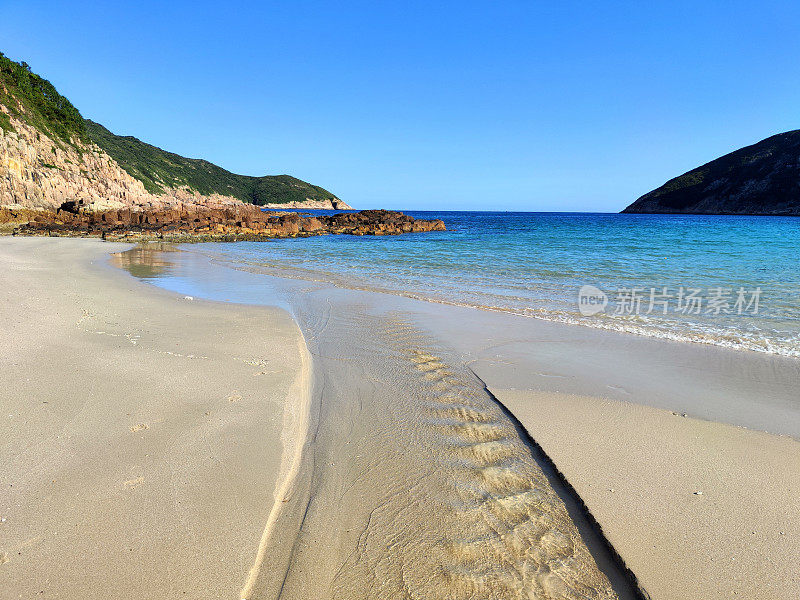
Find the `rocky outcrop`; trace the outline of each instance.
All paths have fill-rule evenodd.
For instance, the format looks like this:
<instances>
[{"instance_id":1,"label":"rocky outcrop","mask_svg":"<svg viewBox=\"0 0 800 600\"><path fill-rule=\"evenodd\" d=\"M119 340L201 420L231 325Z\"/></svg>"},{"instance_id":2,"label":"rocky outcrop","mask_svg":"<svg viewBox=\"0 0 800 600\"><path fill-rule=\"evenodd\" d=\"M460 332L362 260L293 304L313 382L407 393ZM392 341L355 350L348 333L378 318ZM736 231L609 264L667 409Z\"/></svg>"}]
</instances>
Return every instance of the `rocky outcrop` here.
<instances>
[{"instance_id":1,"label":"rocky outcrop","mask_svg":"<svg viewBox=\"0 0 800 600\"><path fill-rule=\"evenodd\" d=\"M292 209L323 210L355 210L343 201L337 198L329 200L319 200L307 199L303 202L291 202L279 204L273 203L266 204L264 208L277 210Z\"/></svg>"},{"instance_id":2,"label":"rocky outcrop","mask_svg":"<svg viewBox=\"0 0 800 600\"><path fill-rule=\"evenodd\" d=\"M53 209L70 200L78 201L85 205L100 208L119 208L139 203L144 204L154 199L144 189L142 184L128 175L108 157L94 148L87 148L81 153L71 145L57 143L41 132L16 119L11 119L15 131L0 131L0 205L9 207Z\"/></svg>"},{"instance_id":3,"label":"rocky outcrop","mask_svg":"<svg viewBox=\"0 0 800 600\"><path fill-rule=\"evenodd\" d=\"M308 216L287 212L277 213L265 212L252 205L240 204L218 209L190 204L155 210L134 210L128 207L122 209L101 211L86 211L70 201L56 211L29 211L23 216L29 221L14 229L15 235L43 235L92 236L112 240L162 240L178 242L255 240L329 234L372 235L392 235L415 232L444 231L446 225L440 220L418 220L399 212L380 210L367 210L356 213L340 213L332 215ZM0 211L0 220L20 217L13 211Z\"/></svg>"},{"instance_id":4,"label":"rocky outcrop","mask_svg":"<svg viewBox=\"0 0 800 600\"><path fill-rule=\"evenodd\" d=\"M778 215L800 216L800 130L795 130L770 137L755 144L732 152L669 181L662 186L642 196L623 211L627 213L680 213L703 214Z\"/></svg>"}]
</instances>

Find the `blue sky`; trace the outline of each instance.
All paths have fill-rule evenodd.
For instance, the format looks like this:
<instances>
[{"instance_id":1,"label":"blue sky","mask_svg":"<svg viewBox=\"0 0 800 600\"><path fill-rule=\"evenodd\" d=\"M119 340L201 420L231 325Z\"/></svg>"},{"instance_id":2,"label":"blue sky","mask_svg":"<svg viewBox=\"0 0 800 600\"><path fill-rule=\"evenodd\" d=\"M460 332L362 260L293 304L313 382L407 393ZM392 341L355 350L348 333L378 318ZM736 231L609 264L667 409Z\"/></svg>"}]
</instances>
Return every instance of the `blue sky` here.
<instances>
[{"instance_id":1,"label":"blue sky","mask_svg":"<svg viewBox=\"0 0 800 600\"><path fill-rule=\"evenodd\" d=\"M727 152L800 124L800 2L379 2L138 2L134 4L0 0L0 50L51 80L87 116L121 134L132 135L179 154L208 159L235 172L255 175L288 173L323 186L355 206L412 209L615 211L672 177Z\"/></svg>"}]
</instances>

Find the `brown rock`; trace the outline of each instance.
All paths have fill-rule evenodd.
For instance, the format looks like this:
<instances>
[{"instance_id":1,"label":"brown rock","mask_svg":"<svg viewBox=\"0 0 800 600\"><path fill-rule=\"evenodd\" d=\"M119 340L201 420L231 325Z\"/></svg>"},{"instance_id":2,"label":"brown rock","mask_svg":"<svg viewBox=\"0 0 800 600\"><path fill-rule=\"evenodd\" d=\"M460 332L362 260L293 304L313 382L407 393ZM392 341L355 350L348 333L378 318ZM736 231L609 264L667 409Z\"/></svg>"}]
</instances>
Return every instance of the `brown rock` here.
<instances>
[{"instance_id":1,"label":"brown rock","mask_svg":"<svg viewBox=\"0 0 800 600\"><path fill-rule=\"evenodd\" d=\"M328 216L302 216L296 213L266 213L251 205L231 206L224 208L197 204L166 208L156 205L147 210L117 209L95 212L83 208L80 202L64 202L57 212L37 211L14 231L22 234L93 235L106 238L111 234L113 239L141 239L180 236L188 240L194 237L208 236L227 239L265 239L271 237L288 237L307 234L393 235L408 232L440 231L446 229L443 221L416 221L411 217L398 212L381 210L370 210L357 213L341 213ZM11 211L3 209L0 218L11 219Z\"/></svg>"}]
</instances>

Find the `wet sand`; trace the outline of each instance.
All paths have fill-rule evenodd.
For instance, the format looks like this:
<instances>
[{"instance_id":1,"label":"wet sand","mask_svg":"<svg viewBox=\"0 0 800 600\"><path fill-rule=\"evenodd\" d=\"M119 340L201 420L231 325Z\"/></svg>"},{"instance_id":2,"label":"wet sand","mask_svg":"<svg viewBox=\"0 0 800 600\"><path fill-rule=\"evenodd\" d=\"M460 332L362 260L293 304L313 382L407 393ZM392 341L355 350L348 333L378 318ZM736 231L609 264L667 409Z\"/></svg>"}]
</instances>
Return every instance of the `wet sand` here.
<instances>
[{"instance_id":1,"label":"wet sand","mask_svg":"<svg viewBox=\"0 0 800 600\"><path fill-rule=\"evenodd\" d=\"M322 452L316 447L314 467L320 474L310 480L303 497L313 499L300 510L287 507L300 521L286 522L284 532L300 531L293 558L280 566L286 597L323 592L312 566L331 558L325 547L341 554L328 565L334 579L352 571L343 557L368 563L367 573L405 583L405 570L375 560L387 548L404 547L408 524L417 499L400 488L370 488L375 462L349 447L355 436L382 436L410 420L416 432L439 450L438 460L463 445L490 459L503 454L513 420L537 443L567 480L650 598L707 597L775 598L797 596L796 557L800 556L800 542L793 517L797 512L800 361L697 344L680 343L421 302L383 294L333 288L326 284L264 276L256 265L214 265L189 250L161 283L174 289L189 288L209 297L282 304L292 311L312 345L315 365L334 376L319 383L327 399L332 389L344 397L328 405L326 418L334 419ZM498 550L490 536L459 538L446 509L438 505L427 520L456 533L448 539L469 552L429 557L453 568L452 557L481 556L477 563L464 563L453 572L475 574L475 564L493 564L476 540ZM341 506L334 528L323 522L315 503L326 494ZM477 465L462 458L460 465L447 475L459 490ZM453 467L397 451L389 463L434 464L434 472ZM582 538L604 572L620 574L586 534ZM376 405L372 396L394 376L402 387L387 386L393 402ZM355 488L329 485L339 468L350 472ZM473 434L494 436L484 422L501 422L503 434L496 439L476 440ZM379 509L360 516L354 507L366 498ZM435 441L424 430L431 425L440 432L458 433ZM498 415L495 397L507 402L512 414ZM525 546L498 527L500 540L513 540L512 548ZM457 409L460 426L440 412ZM482 494L495 492L484 478L479 486ZM345 364L353 377L338 378ZM431 541L424 541L415 551L425 553ZM395 427L382 421L394 413ZM455 442L464 432L472 440ZM544 474L547 465L534 460ZM437 393L450 400L441 405ZM384 443L387 453L397 447Z\"/></svg>"},{"instance_id":2,"label":"wet sand","mask_svg":"<svg viewBox=\"0 0 800 600\"><path fill-rule=\"evenodd\" d=\"M242 595L248 599L295 598L377 599L398 597L455 599L570 598L634 598L633 594L585 523L549 473L537 460L521 434L458 358L448 353L398 315L376 313L366 307L311 292L294 306L314 362L311 435L304 450L298 478L287 495L264 553Z\"/></svg>"},{"instance_id":3,"label":"wet sand","mask_svg":"<svg viewBox=\"0 0 800 600\"><path fill-rule=\"evenodd\" d=\"M107 265L109 253L129 247L92 240L0 237L0 370L3 374L0 396L0 598L104 599L109 598L236 598L252 566L271 509L279 476L288 473L295 440L291 438L307 399L301 387L308 379L303 342L296 325L285 311L263 307L230 306L183 297L148 286Z\"/></svg>"}]
</instances>

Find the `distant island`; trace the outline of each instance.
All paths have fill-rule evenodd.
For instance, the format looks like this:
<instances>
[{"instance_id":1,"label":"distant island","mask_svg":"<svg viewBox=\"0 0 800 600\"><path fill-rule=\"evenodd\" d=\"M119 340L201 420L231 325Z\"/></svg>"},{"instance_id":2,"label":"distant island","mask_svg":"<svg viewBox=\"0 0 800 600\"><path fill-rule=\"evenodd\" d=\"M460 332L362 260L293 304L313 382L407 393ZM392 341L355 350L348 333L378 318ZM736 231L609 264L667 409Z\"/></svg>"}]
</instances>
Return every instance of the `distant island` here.
<instances>
[{"instance_id":1,"label":"distant island","mask_svg":"<svg viewBox=\"0 0 800 600\"><path fill-rule=\"evenodd\" d=\"M742 148L694 169L669 181L662 186L642 196L621 212L628 213L665 213L800 216L800 129L771 136L753 145Z\"/></svg>"},{"instance_id":2,"label":"distant island","mask_svg":"<svg viewBox=\"0 0 800 600\"><path fill-rule=\"evenodd\" d=\"M133 137L116 135L98 123L83 118L77 108L48 81L33 72L25 62L17 63L0 53L0 194L0 206L33 209L56 209L65 202L73 202L93 210L117 210L132 206L161 208L179 202L217 206L239 201L269 208L312 208L351 209L348 205L323 188L288 175L254 177L234 174L206 160L187 158L158 148Z\"/></svg>"}]
</instances>

